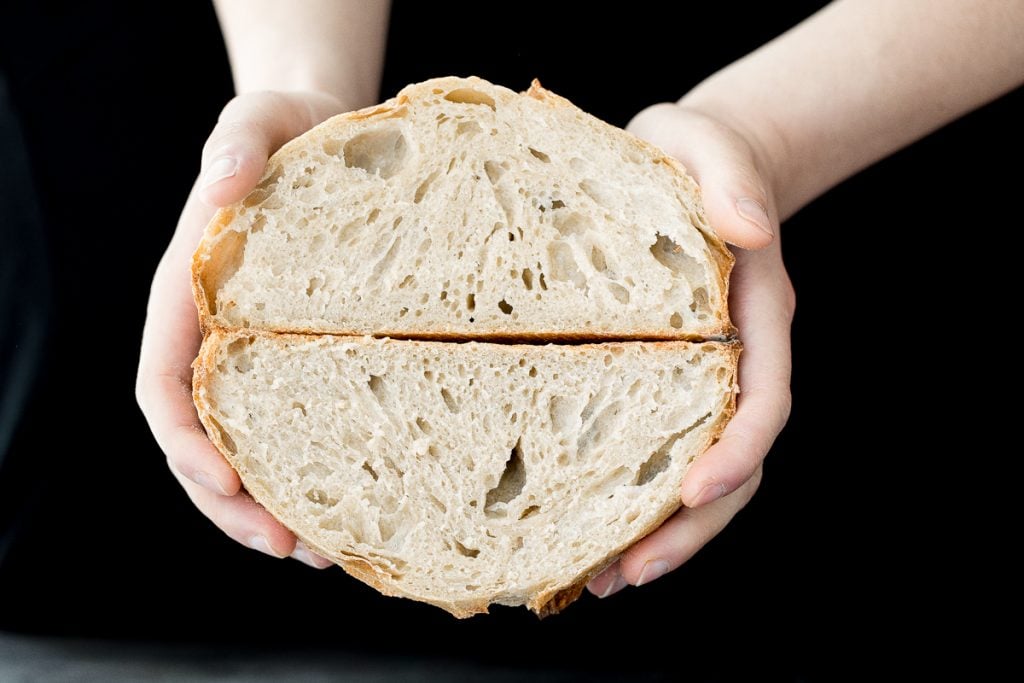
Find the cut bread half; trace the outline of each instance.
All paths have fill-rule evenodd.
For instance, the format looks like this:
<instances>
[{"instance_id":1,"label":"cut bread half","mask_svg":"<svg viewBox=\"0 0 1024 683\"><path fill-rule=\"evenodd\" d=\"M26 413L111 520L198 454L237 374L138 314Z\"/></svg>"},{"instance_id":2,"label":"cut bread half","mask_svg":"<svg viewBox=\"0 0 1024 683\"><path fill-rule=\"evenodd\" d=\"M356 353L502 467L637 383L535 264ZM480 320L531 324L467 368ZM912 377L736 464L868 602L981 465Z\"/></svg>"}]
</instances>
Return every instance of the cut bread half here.
<instances>
[{"instance_id":1,"label":"cut bread half","mask_svg":"<svg viewBox=\"0 0 1024 683\"><path fill-rule=\"evenodd\" d=\"M217 213L193 259L193 281L203 327L237 327L286 332L388 335L394 337L450 339L718 339L731 333L726 302L731 255L704 219L697 185L671 157L622 130L602 122L536 84L523 95L476 78L441 78L410 86L384 105L334 117L284 146L270 159L265 176L248 198Z\"/></svg>"},{"instance_id":2,"label":"cut bread half","mask_svg":"<svg viewBox=\"0 0 1024 683\"><path fill-rule=\"evenodd\" d=\"M729 343L633 342L569 345L527 345L418 341L215 330L208 334L195 365L194 400L210 438L238 471L247 490L313 550L339 563L351 574L383 592L435 604L462 618L486 610L489 604L527 605L540 614L556 611L577 597L588 580L679 508L679 485L690 462L715 440L733 411L738 345Z\"/></svg>"}]
</instances>

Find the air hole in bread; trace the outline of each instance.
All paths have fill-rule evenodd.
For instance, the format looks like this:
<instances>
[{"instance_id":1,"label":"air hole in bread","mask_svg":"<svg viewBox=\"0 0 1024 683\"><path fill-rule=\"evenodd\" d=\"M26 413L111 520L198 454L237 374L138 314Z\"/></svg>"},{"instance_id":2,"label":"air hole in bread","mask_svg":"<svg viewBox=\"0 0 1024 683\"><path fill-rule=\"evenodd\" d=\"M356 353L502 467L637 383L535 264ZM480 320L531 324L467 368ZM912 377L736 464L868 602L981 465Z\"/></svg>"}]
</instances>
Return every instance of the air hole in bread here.
<instances>
[{"instance_id":1,"label":"air hole in bread","mask_svg":"<svg viewBox=\"0 0 1024 683\"><path fill-rule=\"evenodd\" d=\"M578 184L581 191L585 194L598 205L604 207L614 203L613 199L608 191L601 182L593 179L585 179Z\"/></svg>"},{"instance_id":2,"label":"air hole in bread","mask_svg":"<svg viewBox=\"0 0 1024 683\"><path fill-rule=\"evenodd\" d=\"M677 311L671 315L669 322L670 326L676 329L680 329L683 324L683 320L681 315Z\"/></svg>"},{"instance_id":3,"label":"air hole in bread","mask_svg":"<svg viewBox=\"0 0 1024 683\"><path fill-rule=\"evenodd\" d=\"M484 161L484 170L491 184L496 185L505 171L502 165L492 160Z\"/></svg>"},{"instance_id":4,"label":"air hole in bread","mask_svg":"<svg viewBox=\"0 0 1024 683\"><path fill-rule=\"evenodd\" d=\"M526 519L536 514L541 510L540 506L536 505L531 505L523 510L519 517L520 520Z\"/></svg>"},{"instance_id":5,"label":"air hole in bread","mask_svg":"<svg viewBox=\"0 0 1024 683\"><path fill-rule=\"evenodd\" d=\"M374 481L378 481L379 476L375 469L367 462L364 461L361 467L365 471L369 474Z\"/></svg>"},{"instance_id":6,"label":"air hole in bread","mask_svg":"<svg viewBox=\"0 0 1024 683\"><path fill-rule=\"evenodd\" d=\"M346 165L351 168L359 168L372 175L378 175L384 179L388 179L400 171L404 163L408 150L408 146L405 137L397 127L388 127L362 133L348 141L344 147L344 157Z\"/></svg>"},{"instance_id":7,"label":"air hole in bread","mask_svg":"<svg viewBox=\"0 0 1024 683\"><path fill-rule=\"evenodd\" d=\"M691 311L697 312L695 311L698 309L705 311L709 310L710 306L708 294L706 288L702 287L697 287L693 292L693 301L691 304Z\"/></svg>"},{"instance_id":8,"label":"air hole in bread","mask_svg":"<svg viewBox=\"0 0 1024 683\"><path fill-rule=\"evenodd\" d=\"M277 165L268 173L265 176L254 188L258 190L272 190L274 185L275 185L279 182L283 175L283 165Z\"/></svg>"},{"instance_id":9,"label":"air hole in bread","mask_svg":"<svg viewBox=\"0 0 1024 683\"><path fill-rule=\"evenodd\" d=\"M640 486L646 485L655 479L657 475L666 470L671 463L671 450L674 445L681 437L682 433L671 436L640 466L636 476L635 485Z\"/></svg>"},{"instance_id":10,"label":"air hole in bread","mask_svg":"<svg viewBox=\"0 0 1024 683\"><path fill-rule=\"evenodd\" d=\"M440 393L441 397L449 411L453 413L458 413L460 409L459 405L451 394L446 388L441 388Z\"/></svg>"},{"instance_id":11,"label":"air hole in bread","mask_svg":"<svg viewBox=\"0 0 1024 683\"><path fill-rule=\"evenodd\" d=\"M505 516L507 504L520 495L526 483L526 471L521 452L521 438L516 443L511 451L497 485L487 492L485 500L485 513L489 516Z\"/></svg>"},{"instance_id":12,"label":"air hole in bread","mask_svg":"<svg viewBox=\"0 0 1024 683\"><path fill-rule=\"evenodd\" d=\"M496 110L495 100L487 94L478 90L471 88L458 88L450 91L445 95L444 99L450 102L457 103L479 105L485 105L489 107L493 110Z\"/></svg>"},{"instance_id":13,"label":"air hole in bread","mask_svg":"<svg viewBox=\"0 0 1024 683\"><path fill-rule=\"evenodd\" d=\"M597 246L593 245L591 249L590 259L593 266L597 272L602 273L607 270L607 264L604 252Z\"/></svg>"},{"instance_id":14,"label":"air hole in bread","mask_svg":"<svg viewBox=\"0 0 1024 683\"><path fill-rule=\"evenodd\" d=\"M575 211L564 215L560 213L556 215L553 221L554 226L559 233L564 237L585 233L593 228L593 223L591 219Z\"/></svg>"},{"instance_id":15,"label":"air hole in bread","mask_svg":"<svg viewBox=\"0 0 1024 683\"><path fill-rule=\"evenodd\" d=\"M616 283L608 282L606 285L609 291L620 304L628 304L630 300L630 295L627 289Z\"/></svg>"},{"instance_id":16,"label":"air hole in bread","mask_svg":"<svg viewBox=\"0 0 1024 683\"><path fill-rule=\"evenodd\" d=\"M466 299L466 308L470 311L475 311L475 295L472 293L468 293Z\"/></svg>"},{"instance_id":17,"label":"air hole in bread","mask_svg":"<svg viewBox=\"0 0 1024 683\"><path fill-rule=\"evenodd\" d=\"M309 297L324 284L324 280L319 277L314 277L309 280L308 285L306 289L306 296Z\"/></svg>"},{"instance_id":18,"label":"air hole in bread","mask_svg":"<svg viewBox=\"0 0 1024 683\"><path fill-rule=\"evenodd\" d=\"M572 282L577 289L586 288L586 278L579 269L571 248L567 243L560 241L554 241L549 244L547 248L550 266L548 271L554 281ZM542 275L541 282L542 289L546 289Z\"/></svg>"},{"instance_id":19,"label":"air hole in bread","mask_svg":"<svg viewBox=\"0 0 1024 683\"><path fill-rule=\"evenodd\" d=\"M456 137L466 135L471 137L482 132L482 129L478 122L474 121L462 121L456 127Z\"/></svg>"},{"instance_id":20,"label":"air hole in bread","mask_svg":"<svg viewBox=\"0 0 1024 683\"><path fill-rule=\"evenodd\" d=\"M690 282L699 282L704 272L698 261L692 256L684 252L681 246L667 236L658 234L655 242L651 245L650 250L656 261L669 270L674 277L683 278Z\"/></svg>"},{"instance_id":21,"label":"air hole in bread","mask_svg":"<svg viewBox=\"0 0 1024 683\"><path fill-rule=\"evenodd\" d=\"M377 522L379 536L382 543L387 543L393 538L397 530L392 519L389 517L382 517Z\"/></svg>"},{"instance_id":22,"label":"air hole in bread","mask_svg":"<svg viewBox=\"0 0 1024 683\"><path fill-rule=\"evenodd\" d=\"M557 433L565 433L574 425L577 415L574 403L570 398L559 396L552 396L549 402L548 410L552 428Z\"/></svg>"},{"instance_id":23,"label":"air hole in bread","mask_svg":"<svg viewBox=\"0 0 1024 683\"><path fill-rule=\"evenodd\" d=\"M528 291L532 290L533 286L533 274L532 270L528 268L524 268L521 274L522 282L523 280L524 285Z\"/></svg>"},{"instance_id":24,"label":"air hole in bread","mask_svg":"<svg viewBox=\"0 0 1024 683\"><path fill-rule=\"evenodd\" d=\"M434 171L423 180L416 190L414 196L414 203L419 204L426 194L430 186L439 175L439 171Z\"/></svg>"},{"instance_id":25,"label":"air hole in bread","mask_svg":"<svg viewBox=\"0 0 1024 683\"><path fill-rule=\"evenodd\" d=\"M304 494L306 499L317 505L327 507L332 507L338 504L339 500L330 496L324 491L322 489L314 488L309 490Z\"/></svg>"},{"instance_id":26,"label":"air hole in bread","mask_svg":"<svg viewBox=\"0 0 1024 683\"><path fill-rule=\"evenodd\" d=\"M221 442L226 450L233 455L237 454L238 452L237 446L233 439L229 436L219 421L211 417L207 418L216 432Z\"/></svg>"},{"instance_id":27,"label":"air hole in bread","mask_svg":"<svg viewBox=\"0 0 1024 683\"><path fill-rule=\"evenodd\" d=\"M621 421L620 416L622 408L622 401L616 401L603 408L590 425L580 436L578 442L578 450L580 454L588 453L594 450L611 435L617 431ZM584 410L584 416L592 406L596 406L604 397L603 392L590 402ZM581 417L582 422L586 423L587 417Z\"/></svg>"},{"instance_id":28,"label":"air hole in bread","mask_svg":"<svg viewBox=\"0 0 1024 683\"><path fill-rule=\"evenodd\" d=\"M479 555L480 551L477 549L470 548L465 545L457 540L454 540L454 544L457 551L462 555L469 558L475 558Z\"/></svg>"},{"instance_id":29,"label":"air hole in bread","mask_svg":"<svg viewBox=\"0 0 1024 683\"><path fill-rule=\"evenodd\" d=\"M375 375L370 375L368 382L368 387L379 403L384 403L386 396L386 391L382 377Z\"/></svg>"},{"instance_id":30,"label":"air hole in bread","mask_svg":"<svg viewBox=\"0 0 1024 683\"><path fill-rule=\"evenodd\" d=\"M538 150L531 147L528 147L529 152L532 156L541 161L545 163L550 163L550 157L546 154Z\"/></svg>"},{"instance_id":31,"label":"air hole in bread","mask_svg":"<svg viewBox=\"0 0 1024 683\"><path fill-rule=\"evenodd\" d=\"M512 305L508 304L506 300L502 299L502 300L498 302L498 306L502 313L508 315L512 313L513 309Z\"/></svg>"},{"instance_id":32,"label":"air hole in bread","mask_svg":"<svg viewBox=\"0 0 1024 683\"><path fill-rule=\"evenodd\" d=\"M628 482L633 473L625 466L619 466L607 474L589 487L587 495L599 496L608 492ZM583 475L583 480L590 480L596 476L596 472L591 471Z\"/></svg>"}]
</instances>

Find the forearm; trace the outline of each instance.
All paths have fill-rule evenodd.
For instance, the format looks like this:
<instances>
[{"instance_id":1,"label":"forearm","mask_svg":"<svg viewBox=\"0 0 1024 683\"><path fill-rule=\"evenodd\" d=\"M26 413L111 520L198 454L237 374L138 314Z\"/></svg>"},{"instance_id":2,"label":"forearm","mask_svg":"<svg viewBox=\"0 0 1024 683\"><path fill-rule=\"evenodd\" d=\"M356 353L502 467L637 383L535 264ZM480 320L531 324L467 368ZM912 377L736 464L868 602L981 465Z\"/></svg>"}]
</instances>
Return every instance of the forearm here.
<instances>
[{"instance_id":1,"label":"forearm","mask_svg":"<svg viewBox=\"0 0 1024 683\"><path fill-rule=\"evenodd\" d=\"M782 36L706 80L680 100L681 104L721 118L748 135L754 142L774 191L780 216L784 218L847 177L965 113L1005 93L1024 82L1024 3L998 0L839 0Z\"/></svg>"},{"instance_id":2,"label":"forearm","mask_svg":"<svg viewBox=\"0 0 1024 683\"><path fill-rule=\"evenodd\" d=\"M229 54L236 90L239 94L261 90L305 90L331 93L352 109L377 102L387 27L390 0L299 0L295 2L276 0L214 0Z\"/></svg>"}]
</instances>

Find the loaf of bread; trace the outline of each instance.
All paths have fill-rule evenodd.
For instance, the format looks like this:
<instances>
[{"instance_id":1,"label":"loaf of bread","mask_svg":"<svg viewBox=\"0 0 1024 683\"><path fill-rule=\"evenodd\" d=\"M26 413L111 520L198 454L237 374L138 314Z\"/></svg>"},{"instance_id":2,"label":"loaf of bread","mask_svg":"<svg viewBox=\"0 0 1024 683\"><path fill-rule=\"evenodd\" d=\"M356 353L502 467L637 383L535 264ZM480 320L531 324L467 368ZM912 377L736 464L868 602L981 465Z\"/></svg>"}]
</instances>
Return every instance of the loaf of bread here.
<instances>
[{"instance_id":1,"label":"loaf of bread","mask_svg":"<svg viewBox=\"0 0 1024 683\"><path fill-rule=\"evenodd\" d=\"M696 185L670 156L622 131L598 120L536 85L523 95L474 79L445 78L410 86L385 105L333 118L283 147L271 160L261 184L241 204L219 211L195 256L195 281L202 318L210 325L284 331L431 338L604 338L701 339L728 334L727 275L732 257L704 221Z\"/></svg>"},{"instance_id":2,"label":"loaf of bread","mask_svg":"<svg viewBox=\"0 0 1024 683\"><path fill-rule=\"evenodd\" d=\"M690 461L714 440L731 414L737 347L728 344L679 342L528 345L385 340L362 337L311 336L219 331L208 334L196 365L195 400L210 436L241 476L251 494L316 551L383 592L429 602L462 617L486 610L489 603L524 604L543 614L574 599L590 577L678 508L679 485Z\"/></svg>"},{"instance_id":3,"label":"loaf of bread","mask_svg":"<svg viewBox=\"0 0 1024 683\"><path fill-rule=\"evenodd\" d=\"M217 213L192 260L194 291L206 337L195 364L194 399L206 431L253 496L310 547L384 593L429 602L462 617L486 611L489 604L525 605L543 615L575 600L588 580L679 508L679 485L690 463L716 439L734 410L738 351L727 311L727 286L732 257L704 220L698 189L678 164L661 151L582 112L536 84L521 95L478 79L442 78L408 87L385 105L333 118L288 144L270 159L263 182L244 200Z\"/></svg>"}]
</instances>

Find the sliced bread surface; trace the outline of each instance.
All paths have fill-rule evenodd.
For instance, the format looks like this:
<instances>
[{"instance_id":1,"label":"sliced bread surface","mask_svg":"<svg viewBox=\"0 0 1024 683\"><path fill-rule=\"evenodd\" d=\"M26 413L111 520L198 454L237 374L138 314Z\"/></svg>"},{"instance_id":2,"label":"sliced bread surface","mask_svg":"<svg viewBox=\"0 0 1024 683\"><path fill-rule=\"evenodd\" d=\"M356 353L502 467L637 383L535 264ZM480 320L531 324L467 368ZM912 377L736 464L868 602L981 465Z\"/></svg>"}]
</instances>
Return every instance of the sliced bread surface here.
<instances>
[{"instance_id":1,"label":"sliced bread surface","mask_svg":"<svg viewBox=\"0 0 1024 683\"><path fill-rule=\"evenodd\" d=\"M270 331L385 335L395 337L457 339L703 339L728 335L727 284L732 257L704 219L697 185L674 160L656 148L585 113L536 84L523 95L476 78L441 78L410 86L382 106L334 117L283 147L270 160L260 185L244 200L218 212L193 260L193 282L204 327L243 327Z\"/></svg>"},{"instance_id":2,"label":"sliced bread surface","mask_svg":"<svg viewBox=\"0 0 1024 683\"><path fill-rule=\"evenodd\" d=\"M679 485L690 462L715 440L734 409L737 345L727 343L633 342L569 345L527 345L417 341L213 330L207 336L195 365L194 400L211 439L236 468L249 492L314 550L383 592L432 603L460 617L486 611L489 604L527 605L540 614L556 611L576 598L587 581L636 540L652 530L679 507Z\"/></svg>"}]
</instances>

